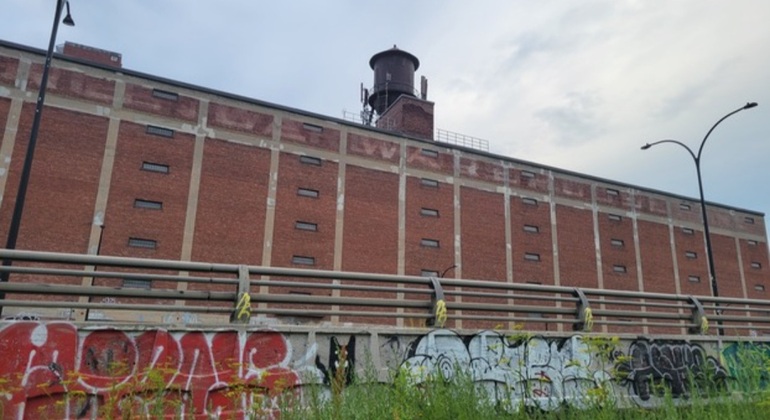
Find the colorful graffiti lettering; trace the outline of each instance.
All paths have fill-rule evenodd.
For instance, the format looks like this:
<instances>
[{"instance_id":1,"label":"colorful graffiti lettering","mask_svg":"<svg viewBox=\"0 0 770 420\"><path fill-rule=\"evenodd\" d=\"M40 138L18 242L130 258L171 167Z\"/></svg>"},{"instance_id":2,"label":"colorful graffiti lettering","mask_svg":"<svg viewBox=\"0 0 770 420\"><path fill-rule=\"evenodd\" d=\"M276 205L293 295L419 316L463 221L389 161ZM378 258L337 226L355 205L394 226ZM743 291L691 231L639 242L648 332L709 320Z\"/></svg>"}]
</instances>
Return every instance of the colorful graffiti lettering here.
<instances>
[{"instance_id":1,"label":"colorful graffiti lettering","mask_svg":"<svg viewBox=\"0 0 770 420\"><path fill-rule=\"evenodd\" d=\"M314 332L281 332L270 330L180 331L98 328L80 330L70 322L6 321L0 330L0 403L4 418L81 418L118 417L119 411L127 408L138 417L203 418L259 416L270 417L288 397L302 403L306 389L321 390L324 401L338 401L345 393L345 388L356 384L357 357L373 358L379 373L392 368L415 386L435 379L468 379L502 407L513 411L523 407L553 411L564 406L582 408L595 404L651 407L661 404L666 397L681 402L698 393L726 390L728 380L748 375L760 375L762 387L770 383L764 367L770 359L770 347L765 343L732 343L722 350L723 365L701 345L679 340L620 339L574 335L569 337L507 336L493 330L465 336L444 328L420 336L371 334L373 348L356 348L356 333L342 340L330 333L321 339Z\"/></svg>"},{"instance_id":2,"label":"colorful graffiti lettering","mask_svg":"<svg viewBox=\"0 0 770 420\"><path fill-rule=\"evenodd\" d=\"M756 389L749 389L751 385L756 384L761 389L767 389L770 385L770 371L767 366L770 366L770 344L766 343L750 342L737 342L726 345L722 351L722 360L731 377L737 380L734 382L739 386L743 388L742 391L756 391Z\"/></svg>"},{"instance_id":3,"label":"colorful graffiti lettering","mask_svg":"<svg viewBox=\"0 0 770 420\"><path fill-rule=\"evenodd\" d=\"M90 417L109 401L129 404L141 412L149 412L161 393L169 415L196 416L221 415L226 413L272 409L281 393L298 385L300 380L320 382L323 378L314 366L297 367L290 365L292 350L290 343L281 333L266 330L247 333L232 331L206 333L197 331L174 333L158 330L132 333L111 329L78 332L72 324L59 322L46 323L17 322L7 325L0 333L0 372L9 377L8 373L18 373L15 377L4 383L0 392L15 410L14 417L22 418L26 414L51 418ZM13 411L6 403L4 413L9 417ZM176 404L168 404L169 399L178 399Z\"/></svg>"}]
</instances>

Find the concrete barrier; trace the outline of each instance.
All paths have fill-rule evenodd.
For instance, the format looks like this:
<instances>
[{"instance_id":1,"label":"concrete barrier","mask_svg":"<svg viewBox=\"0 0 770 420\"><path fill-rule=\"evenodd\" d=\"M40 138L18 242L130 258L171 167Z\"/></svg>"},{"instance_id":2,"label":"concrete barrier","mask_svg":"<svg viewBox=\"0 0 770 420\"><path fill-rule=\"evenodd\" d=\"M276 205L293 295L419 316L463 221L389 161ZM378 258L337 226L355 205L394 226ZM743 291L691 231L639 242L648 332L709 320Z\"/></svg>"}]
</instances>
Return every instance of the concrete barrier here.
<instances>
[{"instance_id":1,"label":"concrete barrier","mask_svg":"<svg viewBox=\"0 0 770 420\"><path fill-rule=\"evenodd\" d=\"M675 403L705 389L725 389L740 373L745 360L739 356L746 347L770 355L768 340L726 341L700 336L613 336L594 334L533 335L522 331L464 331L370 327L336 327L318 328L289 326L270 329L231 326L200 329L129 325L93 326L62 322L17 321L0 323L0 390L5 418L91 418L105 415L105 410L130 407L136 414L164 413L169 416L198 417L202 418L276 409L286 391L300 396L312 387L330 395L355 381L372 381L388 384L397 375L405 375L414 385L440 374L447 379L463 373L479 386L486 387L491 397L515 406L527 405L550 411L566 405L581 408L596 389L611 393L615 404L651 407L660 404L666 393Z\"/></svg>"}]
</instances>

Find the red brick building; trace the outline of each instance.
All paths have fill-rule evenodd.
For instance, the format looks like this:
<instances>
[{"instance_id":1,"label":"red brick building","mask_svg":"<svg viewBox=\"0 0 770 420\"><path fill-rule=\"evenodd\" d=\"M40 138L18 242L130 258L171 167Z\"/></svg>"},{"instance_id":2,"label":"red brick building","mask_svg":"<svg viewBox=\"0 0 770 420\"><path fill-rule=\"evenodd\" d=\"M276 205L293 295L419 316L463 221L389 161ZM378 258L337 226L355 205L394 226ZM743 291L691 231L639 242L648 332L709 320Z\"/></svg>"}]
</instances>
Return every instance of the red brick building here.
<instances>
[{"instance_id":1,"label":"red brick building","mask_svg":"<svg viewBox=\"0 0 770 420\"><path fill-rule=\"evenodd\" d=\"M121 56L91 48L77 57L78 46L69 46L55 59L17 248L26 249L109 255L414 275L446 273L446 277L700 295L711 295L699 204L698 200L540 165L433 140L432 103L420 95L395 97L383 109L383 120L394 123L378 128L302 111L119 68ZM3 133L0 149L0 237L6 237L32 120L44 59L42 51L0 41L0 127ZM768 247L763 213L713 203L708 207L720 296L766 298L768 283Z\"/></svg>"}]
</instances>

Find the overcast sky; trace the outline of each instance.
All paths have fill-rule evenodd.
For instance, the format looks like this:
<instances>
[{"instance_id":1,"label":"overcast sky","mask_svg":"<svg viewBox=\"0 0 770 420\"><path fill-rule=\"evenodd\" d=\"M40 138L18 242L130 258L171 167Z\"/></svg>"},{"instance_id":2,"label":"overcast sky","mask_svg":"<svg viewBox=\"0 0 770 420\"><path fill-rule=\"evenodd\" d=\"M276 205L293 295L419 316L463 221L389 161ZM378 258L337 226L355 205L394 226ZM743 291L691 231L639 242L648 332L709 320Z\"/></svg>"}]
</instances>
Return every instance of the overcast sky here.
<instances>
[{"instance_id":1,"label":"overcast sky","mask_svg":"<svg viewBox=\"0 0 770 420\"><path fill-rule=\"evenodd\" d=\"M75 27L60 26L58 42L71 41L122 53L125 68L339 118L343 111L360 112L359 85L373 85L369 57L395 45L416 55L422 63L416 74L429 78L429 99L435 102L436 127L488 140L493 153L692 197L698 196L695 164L684 149L665 143L643 152L641 144L671 137L687 144L696 151L705 133L720 117L752 100L760 106L731 116L713 132L703 152L702 167L706 200L766 213L770 211L770 183L770 2L765 0L585 0L502 0L280 1L230 0L208 1L170 0L70 0ZM0 0L0 39L46 49L56 0Z\"/></svg>"}]
</instances>

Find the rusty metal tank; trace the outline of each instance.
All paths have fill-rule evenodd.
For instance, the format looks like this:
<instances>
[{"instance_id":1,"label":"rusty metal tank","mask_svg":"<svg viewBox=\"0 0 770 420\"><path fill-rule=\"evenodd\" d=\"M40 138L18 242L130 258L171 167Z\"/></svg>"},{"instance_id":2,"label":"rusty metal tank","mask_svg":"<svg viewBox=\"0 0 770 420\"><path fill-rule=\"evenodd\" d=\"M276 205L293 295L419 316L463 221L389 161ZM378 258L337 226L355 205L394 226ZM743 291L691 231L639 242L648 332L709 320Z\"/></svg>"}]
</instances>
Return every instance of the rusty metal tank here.
<instances>
[{"instance_id":1,"label":"rusty metal tank","mask_svg":"<svg viewBox=\"0 0 770 420\"><path fill-rule=\"evenodd\" d=\"M417 96L414 87L414 73L419 67L419 60L414 55L399 49L394 44L393 48L378 53L371 57L369 64L374 71L374 85L368 100L369 105L380 115L401 95Z\"/></svg>"}]
</instances>

